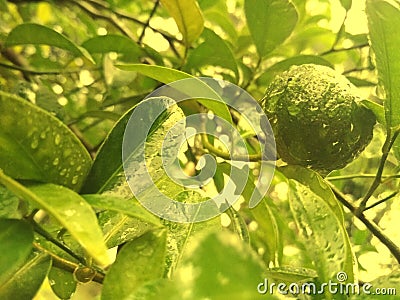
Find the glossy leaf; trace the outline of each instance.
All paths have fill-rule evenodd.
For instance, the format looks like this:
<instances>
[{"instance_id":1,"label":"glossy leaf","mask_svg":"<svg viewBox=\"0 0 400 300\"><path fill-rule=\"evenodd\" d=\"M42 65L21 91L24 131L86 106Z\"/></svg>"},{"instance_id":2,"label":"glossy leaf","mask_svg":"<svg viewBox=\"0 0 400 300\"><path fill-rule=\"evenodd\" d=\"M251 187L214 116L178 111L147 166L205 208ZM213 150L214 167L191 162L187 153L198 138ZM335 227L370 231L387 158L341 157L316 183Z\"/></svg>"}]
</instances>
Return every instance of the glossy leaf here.
<instances>
[{"instance_id":1,"label":"glossy leaf","mask_svg":"<svg viewBox=\"0 0 400 300\"><path fill-rule=\"evenodd\" d=\"M386 124L384 107L382 105L378 104L377 103L370 100L365 99L361 101L362 105L363 105L371 110L374 114L377 120L380 124Z\"/></svg>"},{"instance_id":2,"label":"glossy leaf","mask_svg":"<svg viewBox=\"0 0 400 300\"><path fill-rule=\"evenodd\" d=\"M343 9L344 7L346 11L350 10L350 9L352 5L352 0L340 0L340 2L343 7Z\"/></svg>"},{"instance_id":3,"label":"glossy leaf","mask_svg":"<svg viewBox=\"0 0 400 300\"><path fill-rule=\"evenodd\" d=\"M281 169L282 173L289 179L289 201L291 210L300 234L300 236L309 256L313 260L318 276L319 282L325 282L336 279L336 274L340 271L346 272L348 276L348 282L354 282L354 275L356 271L355 263L349 239L345 227L342 209L329 187L317 173L308 169L297 166L289 166Z\"/></svg>"},{"instance_id":4,"label":"glossy leaf","mask_svg":"<svg viewBox=\"0 0 400 300\"><path fill-rule=\"evenodd\" d=\"M36 45L47 45L57 47L66 50L70 52L74 55L79 57L80 56L86 57L89 61L93 62L92 57L88 54L86 50L80 47L63 35L52 29L48 27L41 25L33 23L25 23L19 25L12 29L7 38L5 42L5 47L9 47L19 45L33 44Z\"/></svg>"},{"instance_id":5,"label":"glossy leaf","mask_svg":"<svg viewBox=\"0 0 400 300\"><path fill-rule=\"evenodd\" d=\"M275 299L272 295L262 295L257 292L257 285L264 281L263 274L266 268L253 251L236 236L226 231L216 233L212 233L203 238L199 243L184 254L183 260L177 271L175 278L175 284L179 291L182 300L186 294L192 299Z\"/></svg>"},{"instance_id":6,"label":"glossy leaf","mask_svg":"<svg viewBox=\"0 0 400 300\"><path fill-rule=\"evenodd\" d=\"M165 84L169 84L179 80L191 78L196 78L194 76L184 72L170 68L153 65L139 64L128 64L124 65L117 65L120 69L128 71L133 71L138 72L144 75L159 81ZM232 119L228 109L226 105L222 103L216 101L208 100L209 99L217 99L221 100L220 96L213 88L208 86L207 84L200 80L198 80L199 85L197 86L202 88L200 92L203 96L207 92L208 99L199 99L197 100L206 107L212 110L215 114L231 123L232 123ZM193 96L196 92L192 90L193 84L187 86L183 85L179 86L182 92L186 93L190 96Z\"/></svg>"},{"instance_id":7,"label":"glossy leaf","mask_svg":"<svg viewBox=\"0 0 400 300\"><path fill-rule=\"evenodd\" d=\"M122 166L122 147L125 128L133 111L134 107L119 119L111 130L102 144L96 156L89 174L81 191L88 194L93 193L102 193L106 191L114 190L118 189L117 195L129 199L133 197L133 195L128 186L125 180L125 175Z\"/></svg>"},{"instance_id":8,"label":"glossy leaf","mask_svg":"<svg viewBox=\"0 0 400 300\"><path fill-rule=\"evenodd\" d=\"M293 65L311 64L315 64L333 67L331 63L323 58L319 56L309 55L298 55L300 56L295 56L281 61L269 67L257 80L258 84L266 85L270 84L273 80L275 76L282 72L287 70Z\"/></svg>"},{"instance_id":9,"label":"glossy leaf","mask_svg":"<svg viewBox=\"0 0 400 300\"><path fill-rule=\"evenodd\" d=\"M174 19L179 29L182 34L186 46L190 46L200 35L203 31L204 23L203 17L196 0L162 0L160 1L165 8Z\"/></svg>"},{"instance_id":10,"label":"glossy leaf","mask_svg":"<svg viewBox=\"0 0 400 300\"><path fill-rule=\"evenodd\" d=\"M101 299L105 300L110 299L124 299L147 282L161 278L164 271L164 263L166 247L166 230L158 230L156 231L151 231L132 241L123 246L121 250L118 254L116 260L111 267L106 276L104 282Z\"/></svg>"},{"instance_id":11,"label":"glossy leaf","mask_svg":"<svg viewBox=\"0 0 400 300\"><path fill-rule=\"evenodd\" d=\"M66 186L75 190L79 190L89 170L91 163L91 158L87 151L76 136L60 121L51 114L27 101L15 96L0 91L0 110L2 114L0 121L0 166L6 174L17 179L26 179L53 183Z\"/></svg>"},{"instance_id":12,"label":"glossy leaf","mask_svg":"<svg viewBox=\"0 0 400 300\"><path fill-rule=\"evenodd\" d=\"M152 224L144 221L140 219L130 217L123 213L119 213L115 211L105 211L98 214L99 224L103 230L104 240L108 248L112 248L122 244L128 242L141 236L145 233L154 229L156 227Z\"/></svg>"},{"instance_id":13,"label":"glossy leaf","mask_svg":"<svg viewBox=\"0 0 400 300\"><path fill-rule=\"evenodd\" d=\"M33 253L25 263L25 264L18 269L13 274L4 285L0 286L0 299L33 299L35 295L41 286L47 275L49 271L51 265L51 261L50 256L44 253Z\"/></svg>"},{"instance_id":14,"label":"glossy leaf","mask_svg":"<svg viewBox=\"0 0 400 300\"><path fill-rule=\"evenodd\" d=\"M270 198L264 197L257 206L250 209L248 213L259 225L257 234L260 235L266 252L264 256L267 262L278 263L281 259L283 248L283 242L282 238L275 215L273 211L274 205ZM240 190L241 181L242 178L245 184L242 195L248 204L254 192L258 192L254 182L254 177L251 173L247 174L246 170L241 170L225 162L218 165L219 169L223 172L228 175L231 173L231 168L236 168L236 172L241 172L243 175L237 178L235 183Z\"/></svg>"},{"instance_id":15,"label":"glossy leaf","mask_svg":"<svg viewBox=\"0 0 400 300\"><path fill-rule=\"evenodd\" d=\"M58 268L54 267L49 270L48 278L51 288L56 295L61 299L70 299L74 293L76 289L77 284L72 273Z\"/></svg>"},{"instance_id":16,"label":"glossy leaf","mask_svg":"<svg viewBox=\"0 0 400 300\"><path fill-rule=\"evenodd\" d=\"M236 82L238 80L239 76L236 60L231 50L225 41L219 36L211 30L206 27L201 37L204 37L205 41L194 49L189 55L187 61L185 68L192 71L200 71L201 68L208 65L211 66L219 66L231 70L235 75Z\"/></svg>"},{"instance_id":17,"label":"glossy leaf","mask_svg":"<svg viewBox=\"0 0 400 300\"><path fill-rule=\"evenodd\" d=\"M24 214L25 216L25 214L20 207L21 206L21 201L11 192L2 186L0 186L0 218L10 219L14 218L17 219L21 219Z\"/></svg>"},{"instance_id":18,"label":"glossy leaf","mask_svg":"<svg viewBox=\"0 0 400 300\"><path fill-rule=\"evenodd\" d=\"M140 219L147 222L151 223L157 226L161 226L160 220L138 203L136 199L126 199L108 195L106 194L93 194L91 195L83 195L83 198L92 206L99 209L104 209L112 211L116 211L127 215L131 217Z\"/></svg>"},{"instance_id":19,"label":"glossy leaf","mask_svg":"<svg viewBox=\"0 0 400 300\"><path fill-rule=\"evenodd\" d=\"M10 279L15 272L26 260L32 249L33 235L33 231L30 225L24 221L13 219L0 219L0 291L2 285Z\"/></svg>"},{"instance_id":20,"label":"glossy leaf","mask_svg":"<svg viewBox=\"0 0 400 300\"><path fill-rule=\"evenodd\" d=\"M370 42L376 58L376 64L378 72L380 84L384 89L386 98L384 102L386 121L387 127L395 127L400 125L400 52L397 50L400 43L400 37L394 28L399 28L400 24L400 12L399 5L394 6L387 1L379 0L368 0L366 6L366 11L368 19L368 23L370 36Z\"/></svg>"},{"instance_id":21,"label":"glossy leaf","mask_svg":"<svg viewBox=\"0 0 400 300\"><path fill-rule=\"evenodd\" d=\"M297 22L298 16L295 8L291 2L287 0L266 0L262 1L254 0L246 0L244 8L248 27L257 50L260 57L264 57L285 41L291 34Z\"/></svg>"},{"instance_id":22,"label":"glossy leaf","mask_svg":"<svg viewBox=\"0 0 400 300\"><path fill-rule=\"evenodd\" d=\"M84 201L84 199L73 191L61 186L50 184L42 184L32 185L27 188L4 174L0 173L0 182L16 195L21 198L30 202L34 205L43 209L58 221L61 225L67 229L70 233L81 245L101 266L105 266L109 264L109 258L107 254L107 250L104 243L102 233L98 225L96 216L90 205Z\"/></svg>"},{"instance_id":23,"label":"glossy leaf","mask_svg":"<svg viewBox=\"0 0 400 300\"><path fill-rule=\"evenodd\" d=\"M89 52L92 53L106 53L113 52L139 56L143 53L139 45L132 40L126 37L127 36L109 34L111 35L98 36L87 40L81 45Z\"/></svg>"}]
</instances>

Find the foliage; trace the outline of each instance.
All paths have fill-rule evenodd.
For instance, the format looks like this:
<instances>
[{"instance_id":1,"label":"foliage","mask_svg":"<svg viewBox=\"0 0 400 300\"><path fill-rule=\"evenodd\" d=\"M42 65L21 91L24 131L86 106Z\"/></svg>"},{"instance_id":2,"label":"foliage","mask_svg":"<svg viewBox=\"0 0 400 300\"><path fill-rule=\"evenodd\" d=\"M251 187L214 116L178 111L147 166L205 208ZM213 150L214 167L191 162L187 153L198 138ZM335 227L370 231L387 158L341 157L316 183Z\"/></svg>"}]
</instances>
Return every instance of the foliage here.
<instances>
[{"instance_id":1,"label":"foliage","mask_svg":"<svg viewBox=\"0 0 400 300\"><path fill-rule=\"evenodd\" d=\"M307 284L372 282L374 288L400 288L398 271L390 267L400 261L400 238L397 232L400 146L397 136L400 129L400 61L398 49L400 37L394 29L399 27L400 7L397 1L366 0L367 28L359 33L351 27L362 1L290 0L189 0L134 1L116 0L54 1L0 0L0 193L0 299L83 298L85 288L91 286L102 299L277 299L278 292L262 294L263 283ZM146 139L148 171L161 192L185 203L195 203L213 196L225 188L231 169L240 174L250 170L235 187L243 187L240 200L218 217L198 223L176 223L159 218L146 210L132 194L125 177L122 155L123 136L130 117L148 95L161 85L182 79L208 76L233 82L260 101L276 76L307 63L335 69L360 89L362 110L368 115L356 120L369 131L372 111L376 119L372 141L358 157L345 167L333 157L317 157L328 173L279 160L268 191L255 208L250 204L260 166L259 143L238 112L220 102L197 99L183 102L154 121ZM193 176L201 173L201 155L208 154L217 157L214 177L201 189L184 188L170 179L160 166L161 144L172 137L166 134L178 116L190 116L201 113L218 116L234 127L244 139L253 161L237 164L219 141L210 136L199 134L189 140L178 155L180 167ZM357 299L357 295L326 293L290 295L302 299ZM308 135L301 140L317 150L325 150ZM345 135L353 137L343 147L359 142L347 123ZM322 101L317 111L322 114L327 108ZM295 134L304 134L306 123ZM135 178L139 186L142 178L139 172ZM297 106L302 115L308 107ZM208 129L217 132L217 122ZM147 198L152 201L152 192L147 190Z\"/></svg>"}]
</instances>

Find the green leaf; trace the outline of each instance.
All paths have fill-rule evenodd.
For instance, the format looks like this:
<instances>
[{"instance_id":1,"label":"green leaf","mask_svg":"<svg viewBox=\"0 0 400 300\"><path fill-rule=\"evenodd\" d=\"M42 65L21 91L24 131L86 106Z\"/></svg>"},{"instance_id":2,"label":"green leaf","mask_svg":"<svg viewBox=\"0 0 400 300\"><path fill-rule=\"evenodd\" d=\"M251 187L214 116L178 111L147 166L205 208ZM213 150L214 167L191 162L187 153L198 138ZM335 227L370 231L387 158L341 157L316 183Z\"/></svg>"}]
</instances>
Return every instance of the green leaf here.
<instances>
[{"instance_id":1,"label":"green leaf","mask_svg":"<svg viewBox=\"0 0 400 300\"><path fill-rule=\"evenodd\" d=\"M138 72L144 75L159 81L166 84L176 81L189 78L195 78L195 77L187 73L174 69L166 67L154 65L142 64L126 64L122 65L115 65L122 70Z\"/></svg>"},{"instance_id":2,"label":"green leaf","mask_svg":"<svg viewBox=\"0 0 400 300\"><path fill-rule=\"evenodd\" d=\"M25 23L17 26L10 32L5 42L5 47L9 47L19 45L31 44L38 45L47 45L57 47L66 50L70 52L77 57L82 56L86 58L90 61L94 63L93 59L87 51L74 43L65 36L50 28L45 26L33 23Z\"/></svg>"},{"instance_id":3,"label":"green leaf","mask_svg":"<svg viewBox=\"0 0 400 300\"><path fill-rule=\"evenodd\" d=\"M140 219L130 217L126 214L120 213L113 211L105 211L98 214L99 224L103 230L104 240L106 244L109 249L130 241L134 239L139 237L145 233L154 229L156 227L150 223L145 222Z\"/></svg>"},{"instance_id":4,"label":"green leaf","mask_svg":"<svg viewBox=\"0 0 400 300\"><path fill-rule=\"evenodd\" d=\"M87 40L81 45L91 53L107 53L111 52L124 53L128 53L132 55L139 55L143 53L139 45L132 40L126 37L121 35L117 35L109 34L110 35L98 36Z\"/></svg>"},{"instance_id":5,"label":"green leaf","mask_svg":"<svg viewBox=\"0 0 400 300\"><path fill-rule=\"evenodd\" d=\"M140 57L144 55L145 53L139 45L131 39L121 35L114 35L111 34L103 36L99 36L86 40L81 46L86 49L91 54L95 53L99 53L106 54L104 53L114 52L122 54L129 56L129 60L133 62L138 61Z\"/></svg>"},{"instance_id":6,"label":"green leaf","mask_svg":"<svg viewBox=\"0 0 400 300\"><path fill-rule=\"evenodd\" d=\"M376 86L376 83L370 81L365 79L357 78L359 77L350 76L346 76L349 81L353 84L358 87L367 87Z\"/></svg>"},{"instance_id":7,"label":"green leaf","mask_svg":"<svg viewBox=\"0 0 400 300\"><path fill-rule=\"evenodd\" d=\"M189 54L185 68L189 70L193 73L196 71L200 71L201 67L208 66L219 66L231 70L235 75L236 83L239 78L238 70L235 58L231 50L225 41L211 30L207 28L203 32L202 37L206 40L198 46Z\"/></svg>"},{"instance_id":8,"label":"green leaf","mask_svg":"<svg viewBox=\"0 0 400 300\"><path fill-rule=\"evenodd\" d=\"M257 292L257 285L264 281L263 275L266 268L249 246L245 244L236 236L226 231L222 231L217 233L212 233L201 239L200 243L196 246L194 246L184 254L183 260L176 273L174 280L179 294L171 295L167 294L163 296L168 299L183 299L185 295L190 295L189 299L275 299L272 295L262 295Z\"/></svg>"},{"instance_id":9,"label":"green leaf","mask_svg":"<svg viewBox=\"0 0 400 300\"><path fill-rule=\"evenodd\" d=\"M91 195L83 195L82 197L91 205L96 208L119 212L131 217L140 219L147 222L151 223L157 226L161 226L160 220L138 203L136 199L126 199L105 194L93 194Z\"/></svg>"},{"instance_id":10,"label":"green leaf","mask_svg":"<svg viewBox=\"0 0 400 300\"><path fill-rule=\"evenodd\" d=\"M368 0L366 4L366 11L368 19L368 23L370 36L370 42L376 58L376 64L380 83L384 89L386 98L384 102L386 122L388 128L400 125L400 53L398 49L400 42L400 37L394 28L400 28L400 11L398 5L394 6L386 1L380 0Z\"/></svg>"},{"instance_id":11,"label":"green leaf","mask_svg":"<svg viewBox=\"0 0 400 300\"><path fill-rule=\"evenodd\" d=\"M343 7L346 11L350 10L350 9L352 5L352 0L340 0L340 2Z\"/></svg>"},{"instance_id":12,"label":"green leaf","mask_svg":"<svg viewBox=\"0 0 400 300\"><path fill-rule=\"evenodd\" d=\"M76 136L60 121L51 114L27 101L13 95L0 91L0 110L2 114L0 121L0 167L10 176L17 179L25 179L49 182L66 186L78 191L90 169L91 161L90 155Z\"/></svg>"},{"instance_id":13,"label":"green leaf","mask_svg":"<svg viewBox=\"0 0 400 300\"><path fill-rule=\"evenodd\" d=\"M72 273L55 267L52 267L48 275L48 279L52 290L60 299L70 299L74 293L76 289L77 284Z\"/></svg>"},{"instance_id":14,"label":"green leaf","mask_svg":"<svg viewBox=\"0 0 400 300\"><path fill-rule=\"evenodd\" d=\"M51 266L51 261L50 256L44 253L37 253L33 252L33 253L23 266L16 270L6 283L0 287L0 299L33 299L35 295L41 286L47 275Z\"/></svg>"},{"instance_id":15,"label":"green leaf","mask_svg":"<svg viewBox=\"0 0 400 300\"><path fill-rule=\"evenodd\" d=\"M354 282L355 266L355 259L353 255L349 239L345 227L342 209L329 187L317 173L311 170L297 166L288 166L281 169L282 173L288 178L289 188L289 201L291 210L297 225L302 242L315 266L318 276L318 282L328 282L328 280L336 280L336 274L340 271L346 272L350 283Z\"/></svg>"},{"instance_id":16,"label":"green leaf","mask_svg":"<svg viewBox=\"0 0 400 300\"><path fill-rule=\"evenodd\" d=\"M189 46L199 37L203 30L204 24L203 16L197 4L196 0L160 0L162 4L168 12L174 19L177 25L180 32L181 32L186 46Z\"/></svg>"},{"instance_id":17,"label":"green leaf","mask_svg":"<svg viewBox=\"0 0 400 300\"><path fill-rule=\"evenodd\" d=\"M166 230L158 230L148 232L136 239L124 245L118 254L116 260L111 267L106 276L104 282L101 299L105 300L110 299L124 299L128 296L133 293L143 285L150 281L162 278L165 265L164 263L166 247Z\"/></svg>"},{"instance_id":18,"label":"green leaf","mask_svg":"<svg viewBox=\"0 0 400 300\"><path fill-rule=\"evenodd\" d=\"M28 188L15 181L0 171L0 182L16 195L21 198L28 201L37 206L45 210L70 232L70 233L81 245L101 266L105 266L109 264L109 258L107 254L107 250L103 240L103 235L98 225L96 216L90 205L79 195L73 191L61 186L50 184L42 184L32 185Z\"/></svg>"},{"instance_id":19,"label":"green leaf","mask_svg":"<svg viewBox=\"0 0 400 300\"><path fill-rule=\"evenodd\" d=\"M261 1L255 0L246 0L244 8L249 30L260 57L264 57L285 41L291 34L297 22L298 16L295 8L291 2L287 0L265 0Z\"/></svg>"},{"instance_id":20,"label":"green leaf","mask_svg":"<svg viewBox=\"0 0 400 300\"><path fill-rule=\"evenodd\" d=\"M306 268L302 268L286 266L282 267L270 268L265 272L267 277L270 278L275 281L292 283L294 282L298 282L310 280L317 277L317 274L315 270Z\"/></svg>"},{"instance_id":21,"label":"green leaf","mask_svg":"<svg viewBox=\"0 0 400 300\"><path fill-rule=\"evenodd\" d=\"M210 109L217 115L232 124L232 119L229 111L226 105L217 101L209 100L210 99L215 99L222 100L219 94L211 87L199 79L198 81L199 85L195 87L200 91L193 91L193 84L189 84L188 86L182 85L179 86L179 91L183 92L190 96L198 95L198 92L203 97L208 99L198 99L198 101L206 107ZM138 64L128 64L124 65L117 65L120 69L130 71L135 71L166 84L169 84L184 79L193 78L197 78L185 72L169 68L154 65Z\"/></svg>"},{"instance_id":22,"label":"green leaf","mask_svg":"<svg viewBox=\"0 0 400 300\"><path fill-rule=\"evenodd\" d=\"M311 64L315 64L333 67L331 63L323 58L319 56L309 55L298 55L300 56L295 56L281 61L269 67L257 80L257 84L262 85L266 85L270 84L273 80L275 76L282 72L287 70L293 65Z\"/></svg>"},{"instance_id":23,"label":"green leaf","mask_svg":"<svg viewBox=\"0 0 400 300\"><path fill-rule=\"evenodd\" d=\"M102 193L106 191L115 190L118 188L117 196L120 196L126 199L132 198L133 196L126 182L124 172L122 166L122 147L125 128L133 111L134 107L121 117L110 131L100 148L93 163L92 167L81 192L84 193Z\"/></svg>"},{"instance_id":24,"label":"green leaf","mask_svg":"<svg viewBox=\"0 0 400 300\"><path fill-rule=\"evenodd\" d=\"M0 287L7 281L11 279L10 278L26 259L31 252L33 239L33 231L30 225L22 220L10 219L0 219Z\"/></svg>"},{"instance_id":25,"label":"green leaf","mask_svg":"<svg viewBox=\"0 0 400 300\"><path fill-rule=\"evenodd\" d=\"M24 207L21 205L23 201L21 201L12 193L8 190L2 186L0 186L0 218L6 218L13 219L13 218L17 219L21 219L24 214L25 216L25 214L24 210L23 212L20 206Z\"/></svg>"},{"instance_id":26,"label":"green leaf","mask_svg":"<svg viewBox=\"0 0 400 300\"><path fill-rule=\"evenodd\" d=\"M367 99L365 99L361 101L361 104L370 109L374 114L377 120L380 124L386 124L384 107L381 105L377 103Z\"/></svg>"}]
</instances>

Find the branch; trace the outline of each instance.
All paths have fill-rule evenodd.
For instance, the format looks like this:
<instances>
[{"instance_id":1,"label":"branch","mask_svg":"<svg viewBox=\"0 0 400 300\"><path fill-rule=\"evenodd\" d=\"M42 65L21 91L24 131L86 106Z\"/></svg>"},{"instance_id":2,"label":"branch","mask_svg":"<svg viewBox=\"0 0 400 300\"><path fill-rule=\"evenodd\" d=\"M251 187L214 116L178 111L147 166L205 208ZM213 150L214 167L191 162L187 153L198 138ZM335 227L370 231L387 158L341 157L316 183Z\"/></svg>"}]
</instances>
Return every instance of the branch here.
<instances>
[{"instance_id":1,"label":"branch","mask_svg":"<svg viewBox=\"0 0 400 300\"><path fill-rule=\"evenodd\" d=\"M82 266L80 266L80 265L62 258L51 252L38 244L34 242L33 241L33 246L38 250L47 253L52 259L52 266L64 270L68 272L73 273ZM103 283L103 282L105 275L102 273L92 268L90 269L94 271L94 276L92 280L99 283Z\"/></svg>"},{"instance_id":2,"label":"branch","mask_svg":"<svg viewBox=\"0 0 400 300\"><path fill-rule=\"evenodd\" d=\"M29 220L32 225L35 232L42 236L47 240L52 243L65 252L76 259L82 264L86 264L86 263L85 259L81 257L76 254L70 249L65 245L56 239L49 233L33 220Z\"/></svg>"},{"instance_id":3,"label":"branch","mask_svg":"<svg viewBox=\"0 0 400 300\"><path fill-rule=\"evenodd\" d=\"M358 213L358 208L352 205L345 195L340 191L331 183L327 182L337 198L340 202L350 210L352 214L356 217L369 229L371 233L381 241L389 250L400 264L400 248L384 234L384 232L373 222L367 219L363 213Z\"/></svg>"},{"instance_id":4,"label":"branch","mask_svg":"<svg viewBox=\"0 0 400 300\"><path fill-rule=\"evenodd\" d=\"M381 183L382 175L385 164L390 151L399 133L399 130L396 130L392 137L390 131L387 132L387 136L383 146L382 149L382 156L380 162L375 178L365 196L362 200L359 206L358 211L358 212L362 212L366 207L368 201L375 191L379 186Z\"/></svg>"},{"instance_id":5,"label":"branch","mask_svg":"<svg viewBox=\"0 0 400 300\"><path fill-rule=\"evenodd\" d=\"M159 0L156 0L156 1L150 14L144 26L143 27L142 31L138 40L139 43L141 43L144 37L146 29L149 27L151 18L153 17L159 5Z\"/></svg>"}]
</instances>

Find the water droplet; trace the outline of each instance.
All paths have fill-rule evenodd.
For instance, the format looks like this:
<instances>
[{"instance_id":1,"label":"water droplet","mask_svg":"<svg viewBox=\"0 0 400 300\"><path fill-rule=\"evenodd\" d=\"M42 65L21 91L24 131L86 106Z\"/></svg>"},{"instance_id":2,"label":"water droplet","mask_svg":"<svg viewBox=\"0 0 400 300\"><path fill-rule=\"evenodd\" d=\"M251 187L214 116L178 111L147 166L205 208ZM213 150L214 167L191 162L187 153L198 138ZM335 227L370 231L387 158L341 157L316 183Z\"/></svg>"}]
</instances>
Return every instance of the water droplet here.
<instances>
[{"instance_id":1,"label":"water droplet","mask_svg":"<svg viewBox=\"0 0 400 300\"><path fill-rule=\"evenodd\" d=\"M78 180L78 175L75 175L72 179L72 183L73 185L77 184Z\"/></svg>"},{"instance_id":2,"label":"water droplet","mask_svg":"<svg viewBox=\"0 0 400 300\"><path fill-rule=\"evenodd\" d=\"M55 166L59 164L59 158L55 158L53 162L54 167Z\"/></svg>"},{"instance_id":3,"label":"water droplet","mask_svg":"<svg viewBox=\"0 0 400 300\"><path fill-rule=\"evenodd\" d=\"M35 138L31 143L31 147L32 149L36 149L38 147L39 143L38 139Z\"/></svg>"},{"instance_id":4,"label":"water droplet","mask_svg":"<svg viewBox=\"0 0 400 300\"><path fill-rule=\"evenodd\" d=\"M80 164L76 169L77 173L78 172L82 169L82 166Z\"/></svg>"},{"instance_id":5,"label":"water droplet","mask_svg":"<svg viewBox=\"0 0 400 300\"><path fill-rule=\"evenodd\" d=\"M55 144L55 145L59 145L61 141L61 136L58 134L57 133L54 140Z\"/></svg>"},{"instance_id":6,"label":"water droplet","mask_svg":"<svg viewBox=\"0 0 400 300\"><path fill-rule=\"evenodd\" d=\"M65 157L69 157L67 156L71 155L72 151L71 149L66 149L65 151L64 149L63 156Z\"/></svg>"},{"instance_id":7,"label":"water droplet","mask_svg":"<svg viewBox=\"0 0 400 300\"><path fill-rule=\"evenodd\" d=\"M41 139L45 139L46 137L46 132L41 132L40 137Z\"/></svg>"},{"instance_id":8,"label":"water droplet","mask_svg":"<svg viewBox=\"0 0 400 300\"><path fill-rule=\"evenodd\" d=\"M66 174L67 170L67 168L66 170L65 168L61 170L60 175L60 176L64 176Z\"/></svg>"}]
</instances>

